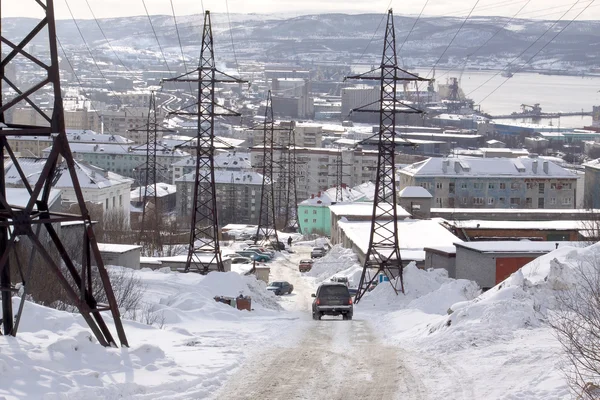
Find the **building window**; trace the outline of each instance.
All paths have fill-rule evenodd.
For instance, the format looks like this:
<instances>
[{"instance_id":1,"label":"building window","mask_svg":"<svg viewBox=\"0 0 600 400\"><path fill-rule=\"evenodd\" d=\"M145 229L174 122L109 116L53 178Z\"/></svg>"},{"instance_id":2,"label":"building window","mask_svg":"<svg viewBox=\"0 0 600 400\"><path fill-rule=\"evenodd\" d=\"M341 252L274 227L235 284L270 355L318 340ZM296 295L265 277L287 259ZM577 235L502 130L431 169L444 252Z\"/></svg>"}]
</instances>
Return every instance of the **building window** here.
<instances>
[{"instance_id":1,"label":"building window","mask_svg":"<svg viewBox=\"0 0 600 400\"><path fill-rule=\"evenodd\" d=\"M467 187L468 187L466 182L462 182L464 183L461 183L461 189L467 189Z\"/></svg>"},{"instance_id":2,"label":"building window","mask_svg":"<svg viewBox=\"0 0 600 400\"><path fill-rule=\"evenodd\" d=\"M543 209L544 207L544 198L538 198L538 207L539 209Z\"/></svg>"},{"instance_id":3,"label":"building window","mask_svg":"<svg viewBox=\"0 0 600 400\"><path fill-rule=\"evenodd\" d=\"M495 183L489 183L488 185L488 189L495 189Z\"/></svg>"},{"instance_id":4,"label":"building window","mask_svg":"<svg viewBox=\"0 0 600 400\"><path fill-rule=\"evenodd\" d=\"M544 194L545 190L545 184L543 183L539 183L538 188L538 193L540 194ZM543 208L542 206L541 208Z\"/></svg>"},{"instance_id":5,"label":"building window","mask_svg":"<svg viewBox=\"0 0 600 400\"><path fill-rule=\"evenodd\" d=\"M513 206L519 206L520 204L520 198L510 198L510 205Z\"/></svg>"},{"instance_id":6,"label":"building window","mask_svg":"<svg viewBox=\"0 0 600 400\"><path fill-rule=\"evenodd\" d=\"M557 188L557 184L555 183L551 183L550 185L550 189L553 190L555 190Z\"/></svg>"},{"instance_id":7,"label":"building window","mask_svg":"<svg viewBox=\"0 0 600 400\"><path fill-rule=\"evenodd\" d=\"M462 197L461 200L461 204L467 204L467 197Z\"/></svg>"},{"instance_id":8,"label":"building window","mask_svg":"<svg viewBox=\"0 0 600 400\"><path fill-rule=\"evenodd\" d=\"M550 199L550 205L556 205L557 201L558 200L554 197L553 197L551 198Z\"/></svg>"},{"instance_id":9,"label":"building window","mask_svg":"<svg viewBox=\"0 0 600 400\"><path fill-rule=\"evenodd\" d=\"M493 197L489 197L488 200L488 205L493 205L494 203L494 199Z\"/></svg>"},{"instance_id":10,"label":"building window","mask_svg":"<svg viewBox=\"0 0 600 400\"><path fill-rule=\"evenodd\" d=\"M484 198L482 197L474 197L473 199L474 205L483 205L484 203Z\"/></svg>"},{"instance_id":11,"label":"building window","mask_svg":"<svg viewBox=\"0 0 600 400\"><path fill-rule=\"evenodd\" d=\"M451 182L453 183L449 183L449 192L450 194L454 194L455 192L455 183Z\"/></svg>"},{"instance_id":12,"label":"building window","mask_svg":"<svg viewBox=\"0 0 600 400\"><path fill-rule=\"evenodd\" d=\"M314 215L317 214L317 210L313 210L313 213Z\"/></svg>"},{"instance_id":13,"label":"building window","mask_svg":"<svg viewBox=\"0 0 600 400\"><path fill-rule=\"evenodd\" d=\"M105 201L105 209L108 210L109 206L109 201L108 197Z\"/></svg>"},{"instance_id":14,"label":"building window","mask_svg":"<svg viewBox=\"0 0 600 400\"><path fill-rule=\"evenodd\" d=\"M441 207L442 203L442 198L436 198L436 204L440 205Z\"/></svg>"},{"instance_id":15,"label":"building window","mask_svg":"<svg viewBox=\"0 0 600 400\"><path fill-rule=\"evenodd\" d=\"M526 202L525 204L527 208L531 208L532 206L532 198L528 198L530 197L526 198Z\"/></svg>"},{"instance_id":16,"label":"building window","mask_svg":"<svg viewBox=\"0 0 600 400\"><path fill-rule=\"evenodd\" d=\"M315 219L313 219L313 223L316 223L318 221Z\"/></svg>"},{"instance_id":17,"label":"building window","mask_svg":"<svg viewBox=\"0 0 600 400\"><path fill-rule=\"evenodd\" d=\"M498 203L501 205L505 205L506 202L504 197L500 197L498 200Z\"/></svg>"},{"instance_id":18,"label":"building window","mask_svg":"<svg viewBox=\"0 0 600 400\"><path fill-rule=\"evenodd\" d=\"M122 200L122 195L119 195L119 206L121 207L123 205Z\"/></svg>"},{"instance_id":19,"label":"building window","mask_svg":"<svg viewBox=\"0 0 600 400\"><path fill-rule=\"evenodd\" d=\"M522 185L518 182L512 182L511 185L511 190L519 190L521 186Z\"/></svg>"},{"instance_id":20,"label":"building window","mask_svg":"<svg viewBox=\"0 0 600 400\"><path fill-rule=\"evenodd\" d=\"M563 189L567 190L571 190L572 188L572 184L570 183L565 184L563 185Z\"/></svg>"},{"instance_id":21,"label":"building window","mask_svg":"<svg viewBox=\"0 0 600 400\"><path fill-rule=\"evenodd\" d=\"M473 188L476 189L480 189L481 187L481 183L476 182L473 184Z\"/></svg>"},{"instance_id":22,"label":"building window","mask_svg":"<svg viewBox=\"0 0 600 400\"><path fill-rule=\"evenodd\" d=\"M304 213L307 214L308 214L308 210L305 210Z\"/></svg>"},{"instance_id":23,"label":"building window","mask_svg":"<svg viewBox=\"0 0 600 400\"><path fill-rule=\"evenodd\" d=\"M308 219L304 219L304 222L308 223Z\"/></svg>"},{"instance_id":24,"label":"building window","mask_svg":"<svg viewBox=\"0 0 600 400\"><path fill-rule=\"evenodd\" d=\"M528 189L532 189L534 185L533 183L529 182L526 183L526 188Z\"/></svg>"},{"instance_id":25,"label":"building window","mask_svg":"<svg viewBox=\"0 0 600 400\"><path fill-rule=\"evenodd\" d=\"M451 198L448 198L448 206L452 208L455 207L455 200L452 196Z\"/></svg>"},{"instance_id":26,"label":"building window","mask_svg":"<svg viewBox=\"0 0 600 400\"><path fill-rule=\"evenodd\" d=\"M565 197L567 198L563 198L563 205L571 205L572 203L572 198L570 197Z\"/></svg>"},{"instance_id":27,"label":"building window","mask_svg":"<svg viewBox=\"0 0 600 400\"><path fill-rule=\"evenodd\" d=\"M116 206L116 197L113 197L112 200L112 204L113 210Z\"/></svg>"},{"instance_id":28,"label":"building window","mask_svg":"<svg viewBox=\"0 0 600 400\"><path fill-rule=\"evenodd\" d=\"M438 189L442 189L443 187L443 183L439 182L436 183L436 188Z\"/></svg>"},{"instance_id":29,"label":"building window","mask_svg":"<svg viewBox=\"0 0 600 400\"><path fill-rule=\"evenodd\" d=\"M506 183L500 183L499 186L500 189L506 189Z\"/></svg>"}]
</instances>

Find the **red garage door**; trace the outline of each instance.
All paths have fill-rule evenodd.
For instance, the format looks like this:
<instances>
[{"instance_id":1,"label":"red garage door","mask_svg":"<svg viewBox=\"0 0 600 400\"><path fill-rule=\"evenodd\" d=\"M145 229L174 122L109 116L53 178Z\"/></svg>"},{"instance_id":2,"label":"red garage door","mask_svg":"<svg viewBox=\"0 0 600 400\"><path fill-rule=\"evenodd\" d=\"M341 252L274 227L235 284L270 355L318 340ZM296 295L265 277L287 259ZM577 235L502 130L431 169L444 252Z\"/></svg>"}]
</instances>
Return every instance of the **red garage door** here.
<instances>
[{"instance_id":1,"label":"red garage door","mask_svg":"<svg viewBox=\"0 0 600 400\"><path fill-rule=\"evenodd\" d=\"M500 283L522 267L536 258L537 257L509 257L505 258L496 258L496 284Z\"/></svg>"}]
</instances>

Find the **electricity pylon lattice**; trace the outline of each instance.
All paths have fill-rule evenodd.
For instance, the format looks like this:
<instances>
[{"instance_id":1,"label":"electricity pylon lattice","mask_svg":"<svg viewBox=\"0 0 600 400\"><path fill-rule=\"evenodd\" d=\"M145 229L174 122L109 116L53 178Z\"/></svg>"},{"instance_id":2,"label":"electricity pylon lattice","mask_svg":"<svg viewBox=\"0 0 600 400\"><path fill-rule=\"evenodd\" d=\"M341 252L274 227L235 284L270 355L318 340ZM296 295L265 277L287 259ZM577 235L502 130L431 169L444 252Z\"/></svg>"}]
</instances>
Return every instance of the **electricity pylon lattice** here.
<instances>
[{"instance_id":1,"label":"electricity pylon lattice","mask_svg":"<svg viewBox=\"0 0 600 400\"><path fill-rule=\"evenodd\" d=\"M336 189L335 202L341 202L344 200L343 196L344 182L344 177L350 176L350 174L344 174L343 169L345 167L349 167L353 164L344 164L343 159L343 150L340 145L338 148L338 153L336 156L334 167L335 165L335 173Z\"/></svg>"},{"instance_id":2,"label":"electricity pylon lattice","mask_svg":"<svg viewBox=\"0 0 600 400\"><path fill-rule=\"evenodd\" d=\"M6 51L1 51L0 76L0 150L3 160L0 164L0 288L2 300L2 334L16 336L25 301L31 287L32 277L43 275L39 272L43 267L55 278L68 302L78 310L101 345L116 347L116 343L100 312L110 311L121 345L128 346L115 296L98 247L91 220L80 185L75 162L67 139L60 82L56 30L53 0L36 0L39 12L44 15L43 19L17 43L0 31L1 42ZM15 155L7 139L23 136L44 136L52 138L52 146L47 158L35 172L30 171L31 166ZM79 214L67 214L50 209L51 190L58 173L70 177ZM27 102L36 116L45 122L45 126L20 125L7 122L6 116ZM56 229L62 222L79 222L82 229L79 239L74 246L67 246ZM21 302L15 317L12 308L12 295L17 291L11 281L11 265L13 261L22 284ZM7 196L8 184L22 186L27 195L26 203L15 204L15 195ZM28 76L36 82L23 83L6 73L12 67L18 71L36 71ZM35 42L37 47L43 42L48 43L48 56L40 58L25 49ZM52 98L52 114L48 116L36 102L37 98ZM21 260L22 252L27 252L28 262L24 264ZM98 298L106 298L106 304L100 304ZM0 2L0 16L4 9ZM60 296L59 290L53 296Z\"/></svg>"},{"instance_id":3,"label":"electricity pylon lattice","mask_svg":"<svg viewBox=\"0 0 600 400\"><path fill-rule=\"evenodd\" d=\"M161 179L166 182L165 169L161 165L157 163L158 137L159 132L174 132L171 130L161 128L157 120L156 96L153 90L151 94L147 122L145 127L131 129L130 132L135 132L146 131L146 162L141 166L137 168L140 170L140 187L144 192L141 198L142 206L142 219L140 225L140 231L138 239L138 244L142 246L145 254L152 256L157 255L162 257L162 245L161 234L162 220L161 211L159 208L157 183ZM150 216L148 204L154 204L154 210Z\"/></svg>"},{"instance_id":4,"label":"electricity pylon lattice","mask_svg":"<svg viewBox=\"0 0 600 400\"><path fill-rule=\"evenodd\" d=\"M395 164L395 150L399 142L396 138L396 114L405 113L421 113L423 112L397 100L397 81L430 81L399 68L397 62L393 13L391 8L388 12L382 59L380 67L362 74L347 77L347 79L376 80L380 81L380 99L374 102L353 110L353 112L378 112L380 119L378 137L378 158L372 219L372 223L368 248L358 289L355 298L355 302L359 302L362 297L380 274L385 274L397 295L399 291L404 292L403 278L402 274L403 268L399 245L397 218L397 200ZM379 110L369 110L369 106L379 103ZM370 75L379 70L378 76Z\"/></svg>"},{"instance_id":5,"label":"electricity pylon lattice","mask_svg":"<svg viewBox=\"0 0 600 400\"><path fill-rule=\"evenodd\" d=\"M274 139L274 121L272 105L271 91L269 90L267 96L267 100L265 110L263 132L263 151L262 172L263 178L261 190L261 199L259 217L255 240L255 244L262 240L267 241L274 237L276 245L279 242L276 227L275 199L274 192L273 169L274 159L273 161Z\"/></svg>"},{"instance_id":6,"label":"electricity pylon lattice","mask_svg":"<svg viewBox=\"0 0 600 400\"><path fill-rule=\"evenodd\" d=\"M297 166L295 142L295 122L291 120L288 135L288 144L285 150L287 165L286 174L287 189L285 193L285 201L286 207L284 221L284 228L298 228L297 213L298 200L297 193Z\"/></svg>"},{"instance_id":7,"label":"electricity pylon lattice","mask_svg":"<svg viewBox=\"0 0 600 400\"><path fill-rule=\"evenodd\" d=\"M216 116L241 116L236 112L232 111L217 103L215 99L215 83L243 83L247 82L228 75L218 70L215 65L210 11L205 11L199 67L195 70L164 81L190 82L198 83L198 95L197 112L179 111L170 113L176 115L192 115L197 117L198 129L196 140L196 162L191 220L191 227L185 273L193 269L202 274L208 273L211 265L215 265L218 271L224 270L219 240L219 223L217 209L214 164L215 143L214 126Z\"/></svg>"}]
</instances>

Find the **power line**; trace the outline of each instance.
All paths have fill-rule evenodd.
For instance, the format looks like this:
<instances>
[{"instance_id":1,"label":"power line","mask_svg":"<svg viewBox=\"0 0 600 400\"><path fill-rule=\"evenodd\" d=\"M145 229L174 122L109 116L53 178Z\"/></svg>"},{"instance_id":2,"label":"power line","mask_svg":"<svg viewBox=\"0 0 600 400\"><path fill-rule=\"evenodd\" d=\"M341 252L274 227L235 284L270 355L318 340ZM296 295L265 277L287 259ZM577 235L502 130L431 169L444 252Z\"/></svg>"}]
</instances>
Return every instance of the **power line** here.
<instances>
[{"instance_id":1,"label":"power line","mask_svg":"<svg viewBox=\"0 0 600 400\"><path fill-rule=\"evenodd\" d=\"M418 16L415 20L411 28L400 47L400 48L398 51L398 53L400 53L404 45L408 40L409 37L413 31L417 23L421 17L429 1L430 0L426 0L424 5L421 10Z\"/></svg>"},{"instance_id":2,"label":"power line","mask_svg":"<svg viewBox=\"0 0 600 400\"><path fill-rule=\"evenodd\" d=\"M480 46L476 50L469 54L468 54L463 63L459 64L464 66L468 63L468 59L471 57L484 47L511 23L520 13L532 0L527 0L525 4L500 28L489 38ZM438 79L448 74L455 69L450 69L438 77Z\"/></svg>"},{"instance_id":3,"label":"power line","mask_svg":"<svg viewBox=\"0 0 600 400\"><path fill-rule=\"evenodd\" d=\"M230 16L228 4L228 0L225 0L225 1L227 16L229 27L231 42L233 54L238 74L239 75L241 76L239 65L237 58L234 42L233 34Z\"/></svg>"},{"instance_id":4,"label":"power line","mask_svg":"<svg viewBox=\"0 0 600 400\"><path fill-rule=\"evenodd\" d=\"M580 0L578 0L574 3L573 3L569 9L545 31L532 43L524 50L518 55L509 62L503 69L499 71L477 87L473 90L466 95L469 96L473 93L478 90L498 75L509 67L524 54L544 37L550 30L554 28L567 13L570 12L573 7L578 4Z\"/></svg>"},{"instance_id":5,"label":"power line","mask_svg":"<svg viewBox=\"0 0 600 400\"><path fill-rule=\"evenodd\" d=\"M440 56L432 68L427 75L426 78L428 78L432 71L433 71L454 41L459 33L462 29L473 12L480 1L481 0L477 0L474 5L471 9L469 13L463 21L461 25L457 31L450 42Z\"/></svg>"},{"instance_id":6,"label":"power line","mask_svg":"<svg viewBox=\"0 0 600 400\"><path fill-rule=\"evenodd\" d=\"M170 75L172 75L172 73L159 40L158 36L155 29L151 19L150 15L146 6L145 0L142 0L142 3L149 21L151 27L156 40L165 64Z\"/></svg>"},{"instance_id":7,"label":"power line","mask_svg":"<svg viewBox=\"0 0 600 400\"><path fill-rule=\"evenodd\" d=\"M187 64L185 59L185 55L182 44L175 12L173 2L174 1L170 0L171 9L172 11L175 28L178 41L181 53L182 60L184 67L185 73L189 73L188 72ZM190 93L193 97L193 91L191 83L192 82L188 82ZM162 84L160 90L162 91Z\"/></svg>"},{"instance_id":8,"label":"power line","mask_svg":"<svg viewBox=\"0 0 600 400\"><path fill-rule=\"evenodd\" d=\"M121 66L123 66L128 72L132 72L131 71L123 62L114 48L113 48L111 43L107 37L90 5L88 0L85 0L89 10L90 10L91 14L97 25L101 33L109 47L119 62Z\"/></svg>"},{"instance_id":9,"label":"power line","mask_svg":"<svg viewBox=\"0 0 600 400\"><path fill-rule=\"evenodd\" d=\"M530 63L533 59L551 43L569 26L584 12L589 8L589 6L596 0L593 0L583 9L571 20L560 30L542 47L521 67L517 71L521 69L526 65ZM507 78L490 93L482 99L479 103L485 100L494 93L501 87L504 85L509 78Z\"/></svg>"}]
</instances>

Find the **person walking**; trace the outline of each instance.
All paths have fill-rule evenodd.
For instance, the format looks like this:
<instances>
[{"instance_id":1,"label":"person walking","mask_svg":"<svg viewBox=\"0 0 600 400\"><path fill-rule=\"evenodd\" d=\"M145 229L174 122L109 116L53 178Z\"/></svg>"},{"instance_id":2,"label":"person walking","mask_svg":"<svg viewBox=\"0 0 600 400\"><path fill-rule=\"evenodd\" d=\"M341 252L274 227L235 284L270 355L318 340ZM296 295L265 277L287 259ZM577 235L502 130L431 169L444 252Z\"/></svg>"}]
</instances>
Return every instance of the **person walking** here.
<instances>
[{"instance_id":1,"label":"person walking","mask_svg":"<svg viewBox=\"0 0 600 400\"><path fill-rule=\"evenodd\" d=\"M289 247L291 247L292 242L292 238L293 237L289 236L287 242Z\"/></svg>"}]
</instances>

